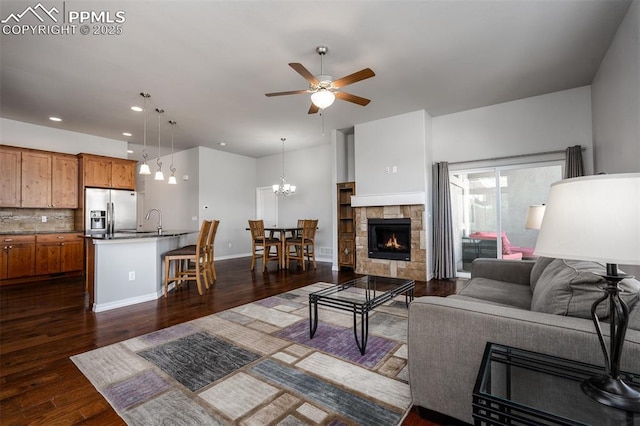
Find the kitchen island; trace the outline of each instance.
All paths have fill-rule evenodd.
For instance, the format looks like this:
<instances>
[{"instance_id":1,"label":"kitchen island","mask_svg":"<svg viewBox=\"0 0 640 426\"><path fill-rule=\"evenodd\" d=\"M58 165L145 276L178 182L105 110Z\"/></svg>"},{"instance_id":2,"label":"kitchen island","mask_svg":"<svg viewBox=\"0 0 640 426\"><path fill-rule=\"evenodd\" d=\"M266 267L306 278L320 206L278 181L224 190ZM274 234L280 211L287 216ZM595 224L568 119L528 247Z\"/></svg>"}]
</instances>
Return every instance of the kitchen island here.
<instances>
[{"instance_id":1,"label":"kitchen island","mask_svg":"<svg viewBox=\"0 0 640 426\"><path fill-rule=\"evenodd\" d=\"M199 231L163 231L160 235L156 232L132 232L117 232L113 234L101 233L94 233L85 235L86 247L86 288L89 295L89 306L94 312L99 312L157 299L163 295L163 257L164 253L188 244L188 235Z\"/></svg>"}]
</instances>

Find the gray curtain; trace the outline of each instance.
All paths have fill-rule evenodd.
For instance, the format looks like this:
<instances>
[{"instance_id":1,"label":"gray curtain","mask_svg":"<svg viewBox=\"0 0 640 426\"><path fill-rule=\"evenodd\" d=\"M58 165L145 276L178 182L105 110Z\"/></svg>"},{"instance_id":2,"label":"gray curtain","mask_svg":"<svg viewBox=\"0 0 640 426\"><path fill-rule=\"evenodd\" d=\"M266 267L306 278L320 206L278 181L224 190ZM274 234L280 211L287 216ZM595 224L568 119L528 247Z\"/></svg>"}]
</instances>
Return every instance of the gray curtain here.
<instances>
[{"instance_id":1,"label":"gray curtain","mask_svg":"<svg viewBox=\"0 0 640 426\"><path fill-rule=\"evenodd\" d=\"M584 176L584 168L582 158L582 149L581 145L575 145L566 149L565 160L565 178L570 178Z\"/></svg>"},{"instance_id":2,"label":"gray curtain","mask_svg":"<svg viewBox=\"0 0 640 426\"><path fill-rule=\"evenodd\" d=\"M451 203L448 164L447 162L439 162L434 164L433 171L434 182L433 187L433 221L434 243L434 275L436 279L454 278L456 273Z\"/></svg>"}]
</instances>

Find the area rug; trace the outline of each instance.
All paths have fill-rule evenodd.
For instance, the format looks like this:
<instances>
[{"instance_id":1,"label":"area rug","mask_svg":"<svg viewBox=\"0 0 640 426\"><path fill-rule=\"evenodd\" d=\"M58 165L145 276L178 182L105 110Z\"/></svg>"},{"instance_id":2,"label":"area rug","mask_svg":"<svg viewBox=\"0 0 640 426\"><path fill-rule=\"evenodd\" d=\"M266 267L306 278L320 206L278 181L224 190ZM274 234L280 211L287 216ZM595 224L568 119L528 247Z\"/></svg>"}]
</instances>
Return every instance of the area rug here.
<instances>
[{"instance_id":1,"label":"area rug","mask_svg":"<svg viewBox=\"0 0 640 426\"><path fill-rule=\"evenodd\" d=\"M312 285L71 357L71 359L128 425L357 425L398 425L411 405L407 373L407 310L403 295L377 308L369 316L369 338L365 355L361 355L354 339L352 313L319 307L319 324L314 339L309 339L308 294L332 284L317 283Z\"/></svg>"}]
</instances>

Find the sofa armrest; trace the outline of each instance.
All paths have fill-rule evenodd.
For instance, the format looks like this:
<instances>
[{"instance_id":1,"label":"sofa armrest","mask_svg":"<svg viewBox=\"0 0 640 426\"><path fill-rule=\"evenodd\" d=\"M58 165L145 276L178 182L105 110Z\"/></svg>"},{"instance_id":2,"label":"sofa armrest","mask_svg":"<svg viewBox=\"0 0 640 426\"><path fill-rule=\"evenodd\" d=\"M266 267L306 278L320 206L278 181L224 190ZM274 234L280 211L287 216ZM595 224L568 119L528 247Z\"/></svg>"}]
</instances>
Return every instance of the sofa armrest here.
<instances>
[{"instance_id":1,"label":"sofa armrest","mask_svg":"<svg viewBox=\"0 0 640 426\"><path fill-rule=\"evenodd\" d=\"M530 279L531 271L535 263L533 260L513 260L482 258L477 258L473 260L471 267L471 278L479 277L491 279L504 282L530 285Z\"/></svg>"},{"instance_id":2,"label":"sofa armrest","mask_svg":"<svg viewBox=\"0 0 640 426\"><path fill-rule=\"evenodd\" d=\"M472 411L472 393L486 344L491 342L603 366L604 360L593 324L590 320L535 312L457 299L437 297L422 297L414 300L409 307L408 332L408 356L409 378L413 404L468 422L473 424ZM640 332L628 329L622 359L622 370L640 373Z\"/></svg>"}]
</instances>

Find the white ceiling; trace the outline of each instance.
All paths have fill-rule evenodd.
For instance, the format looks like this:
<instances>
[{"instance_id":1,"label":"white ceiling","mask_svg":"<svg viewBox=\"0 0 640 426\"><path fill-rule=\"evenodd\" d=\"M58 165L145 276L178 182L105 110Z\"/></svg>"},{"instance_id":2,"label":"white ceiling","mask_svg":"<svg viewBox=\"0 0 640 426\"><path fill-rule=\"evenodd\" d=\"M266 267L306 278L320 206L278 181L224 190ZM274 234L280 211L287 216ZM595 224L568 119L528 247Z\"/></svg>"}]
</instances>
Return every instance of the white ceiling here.
<instances>
[{"instance_id":1,"label":"white ceiling","mask_svg":"<svg viewBox=\"0 0 640 426\"><path fill-rule=\"evenodd\" d=\"M140 91L151 93L150 108L163 107L162 145L170 143L169 119L176 120L175 143L177 150L200 145L257 158L281 152L280 137L287 137L287 151L331 142L331 130L350 128L356 124L422 109L435 116L590 84L631 2L624 0L375 1L45 1L44 5L68 12L74 10L126 12L121 35L81 35L77 27L75 35L2 35L0 49L0 117L121 140L123 131L133 132L132 144L142 143L143 114L130 111L130 106L141 103ZM286 64L299 61L315 74L320 72L320 60L314 49L319 45L328 45L329 52L324 59L324 73L339 78L370 66L377 76L346 87L345 91L373 100L365 107L338 100L324 112L324 130L321 115L307 115L310 103L308 94L266 98L265 93L308 88L305 80ZM0 19L36 5L38 1L1 1ZM149 114L147 145L157 146L157 115ZM21 23L38 23L33 16L24 15ZM53 115L63 118L60 124L47 120Z\"/></svg>"}]
</instances>

